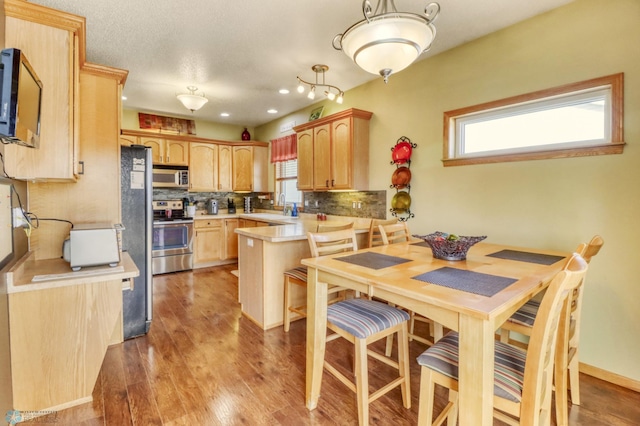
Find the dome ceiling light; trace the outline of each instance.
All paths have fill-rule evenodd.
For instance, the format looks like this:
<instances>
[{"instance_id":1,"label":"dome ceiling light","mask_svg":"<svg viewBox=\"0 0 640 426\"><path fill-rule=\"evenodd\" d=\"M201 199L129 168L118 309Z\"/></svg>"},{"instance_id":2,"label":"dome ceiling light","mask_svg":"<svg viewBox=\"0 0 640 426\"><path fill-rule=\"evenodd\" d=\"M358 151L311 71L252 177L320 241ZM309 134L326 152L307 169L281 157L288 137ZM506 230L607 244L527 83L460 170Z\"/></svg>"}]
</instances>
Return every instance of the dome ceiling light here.
<instances>
[{"instance_id":1,"label":"dome ceiling light","mask_svg":"<svg viewBox=\"0 0 640 426\"><path fill-rule=\"evenodd\" d=\"M364 19L349 27L344 33L336 35L333 40L333 47L337 50L341 50L359 66L369 73L381 75L387 84L389 75L399 72L409 66L424 52L429 50L436 34L436 29L433 24L440 11L439 3L430 3L425 6L424 15L397 11L394 0L379 0L373 13L370 1L364 0L362 4Z\"/></svg>"},{"instance_id":2,"label":"dome ceiling light","mask_svg":"<svg viewBox=\"0 0 640 426\"><path fill-rule=\"evenodd\" d=\"M310 87L307 97L312 100L315 99L316 88L326 88L324 93L329 100L334 100L339 104L343 103L344 92L336 86L325 84L325 73L329 68L327 65L317 64L311 67L316 74L315 83L308 82L302 79L298 75L297 79L299 84L297 90L300 93L304 93L306 84ZM321 83L319 80L319 75L322 74Z\"/></svg>"},{"instance_id":3,"label":"dome ceiling light","mask_svg":"<svg viewBox=\"0 0 640 426\"><path fill-rule=\"evenodd\" d=\"M177 95L177 98L185 107L193 112L198 110L204 106L208 101L204 94L200 94L202 95L194 93L199 89L194 86L188 86L187 89L190 92L187 94L181 94Z\"/></svg>"}]
</instances>

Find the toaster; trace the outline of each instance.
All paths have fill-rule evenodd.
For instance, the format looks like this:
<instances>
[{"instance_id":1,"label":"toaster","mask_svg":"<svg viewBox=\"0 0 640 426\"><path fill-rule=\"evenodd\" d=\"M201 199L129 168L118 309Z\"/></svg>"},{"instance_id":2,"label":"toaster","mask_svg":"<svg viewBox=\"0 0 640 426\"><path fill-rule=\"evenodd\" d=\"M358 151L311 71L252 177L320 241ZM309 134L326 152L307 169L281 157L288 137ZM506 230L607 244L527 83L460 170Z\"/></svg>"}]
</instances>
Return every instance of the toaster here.
<instances>
[{"instance_id":1,"label":"toaster","mask_svg":"<svg viewBox=\"0 0 640 426\"><path fill-rule=\"evenodd\" d=\"M77 271L84 267L107 265L111 267L117 266L120 261L120 253L117 228L112 225L89 224L85 225L76 224L71 230L69 237L63 242L63 259L70 263L72 271Z\"/></svg>"}]
</instances>

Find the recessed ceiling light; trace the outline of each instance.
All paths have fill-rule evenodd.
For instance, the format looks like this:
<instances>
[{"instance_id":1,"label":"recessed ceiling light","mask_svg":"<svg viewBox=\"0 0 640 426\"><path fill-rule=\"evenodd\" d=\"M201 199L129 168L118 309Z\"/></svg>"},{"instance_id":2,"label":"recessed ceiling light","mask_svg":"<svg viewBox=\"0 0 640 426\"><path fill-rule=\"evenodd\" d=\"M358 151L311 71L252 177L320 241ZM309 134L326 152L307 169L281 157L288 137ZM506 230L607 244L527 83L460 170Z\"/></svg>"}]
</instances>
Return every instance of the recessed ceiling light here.
<instances>
[{"instance_id":1,"label":"recessed ceiling light","mask_svg":"<svg viewBox=\"0 0 640 426\"><path fill-rule=\"evenodd\" d=\"M127 98L127 97L123 95L121 98L123 101L128 99Z\"/></svg>"},{"instance_id":2,"label":"recessed ceiling light","mask_svg":"<svg viewBox=\"0 0 640 426\"><path fill-rule=\"evenodd\" d=\"M269 109L267 112L271 114L276 114L278 111L275 109Z\"/></svg>"},{"instance_id":3,"label":"recessed ceiling light","mask_svg":"<svg viewBox=\"0 0 640 426\"><path fill-rule=\"evenodd\" d=\"M230 114L225 112L224 112L219 115L222 117L229 117Z\"/></svg>"},{"instance_id":4,"label":"recessed ceiling light","mask_svg":"<svg viewBox=\"0 0 640 426\"><path fill-rule=\"evenodd\" d=\"M279 92L281 94L288 94L291 92L287 89L280 89Z\"/></svg>"}]
</instances>

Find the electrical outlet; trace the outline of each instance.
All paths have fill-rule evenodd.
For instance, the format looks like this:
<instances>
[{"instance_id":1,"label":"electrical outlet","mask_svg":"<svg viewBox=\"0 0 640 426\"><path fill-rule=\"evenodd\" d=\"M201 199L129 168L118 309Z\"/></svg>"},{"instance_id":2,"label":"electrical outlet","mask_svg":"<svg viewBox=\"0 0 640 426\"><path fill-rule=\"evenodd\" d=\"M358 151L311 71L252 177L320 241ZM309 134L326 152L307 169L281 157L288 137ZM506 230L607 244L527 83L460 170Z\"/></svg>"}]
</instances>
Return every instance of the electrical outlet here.
<instances>
[{"instance_id":1,"label":"electrical outlet","mask_svg":"<svg viewBox=\"0 0 640 426\"><path fill-rule=\"evenodd\" d=\"M352 201L352 208L355 209L356 207L356 201Z\"/></svg>"},{"instance_id":2,"label":"electrical outlet","mask_svg":"<svg viewBox=\"0 0 640 426\"><path fill-rule=\"evenodd\" d=\"M15 228L24 227L28 227L28 223L23 213L21 208L17 207L13 209L13 227Z\"/></svg>"},{"instance_id":3,"label":"electrical outlet","mask_svg":"<svg viewBox=\"0 0 640 426\"><path fill-rule=\"evenodd\" d=\"M314 203L315 207L319 207L319 203L318 200L315 200Z\"/></svg>"},{"instance_id":4,"label":"electrical outlet","mask_svg":"<svg viewBox=\"0 0 640 426\"><path fill-rule=\"evenodd\" d=\"M307 207L309 206L309 201L307 200L304 201L304 206Z\"/></svg>"},{"instance_id":5,"label":"electrical outlet","mask_svg":"<svg viewBox=\"0 0 640 426\"><path fill-rule=\"evenodd\" d=\"M360 202L357 202L357 208L360 209L362 208L362 202L358 201Z\"/></svg>"}]
</instances>

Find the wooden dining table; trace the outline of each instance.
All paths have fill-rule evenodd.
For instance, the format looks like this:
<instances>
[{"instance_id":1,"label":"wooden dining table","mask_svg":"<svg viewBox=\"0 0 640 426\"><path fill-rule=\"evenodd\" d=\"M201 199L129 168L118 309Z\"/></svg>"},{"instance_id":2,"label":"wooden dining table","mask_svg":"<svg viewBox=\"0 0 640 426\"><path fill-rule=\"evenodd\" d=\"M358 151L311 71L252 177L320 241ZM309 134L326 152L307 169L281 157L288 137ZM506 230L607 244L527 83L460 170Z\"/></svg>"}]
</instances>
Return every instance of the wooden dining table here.
<instances>
[{"instance_id":1,"label":"wooden dining table","mask_svg":"<svg viewBox=\"0 0 640 426\"><path fill-rule=\"evenodd\" d=\"M327 284L343 286L392 303L430 318L447 328L459 332L459 425L493 425L494 333L505 320L526 302L548 286L554 275L562 269L570 253L557 251L507 246L482 242L471 247L465 260L451 261L436 259L427 244L420 240L301 260L308 267L307 300L306 390L306 405L309 410L316 408L320 396L326 340L327 308ZM464 274L455 282L434 283L433 274L441 274L445 282L449 273L454 278ZM456 289L457 284L475 276L483 279L466 283L466 288ZM501 282L497 290L493 287L494 281ZM504 259L503 254L512 254Z\"/></svg>"}]
</instances>

